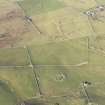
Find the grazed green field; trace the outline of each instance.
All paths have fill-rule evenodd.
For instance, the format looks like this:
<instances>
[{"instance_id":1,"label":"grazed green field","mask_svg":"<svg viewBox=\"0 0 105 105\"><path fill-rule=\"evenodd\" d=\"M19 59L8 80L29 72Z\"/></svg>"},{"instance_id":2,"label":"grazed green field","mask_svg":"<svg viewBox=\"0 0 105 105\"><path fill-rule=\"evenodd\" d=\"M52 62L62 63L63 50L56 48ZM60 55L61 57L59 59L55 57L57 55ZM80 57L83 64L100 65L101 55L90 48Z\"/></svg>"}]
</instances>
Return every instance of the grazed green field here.
<instances>
[{"instance_id":1,"label":"grazed green field","mask_svg":"<svg viewBox=\"0 0 105 105\"><path fill-rule=\"evenodd\" d=\"M38 14L51 11L64 7L64 4L61 2L57 0L25 0L18 2L29 16L30 15Z\"/></svg>"},{"instance_id":2,"label":"grazed green field","mask_svg":"<svg viewBox=\"0 0 105 105\"><path fill-rule=\"evenodd\" d=\"M90 87L88 90L88 92L92 101L93 102L100 105L104 105L105 101L104 102L105 97L104 88L105 90L105 85L102 84L104 83L99 82L101 83L96 83L95 86ZM100 94L101 94L101 95L100 96Z\"/></svg>"},{"instance_id":3,"label":"grazed green field","mask_svg":"<svg viewBox=\"0 0 105 105\"><path fill-rule=\"evenodd\" d=\"M61 105L66 105L64 104L69 105L78 105L76 104L84 105L84 100L80 99L81 98L76 98L76 100L73 98L70 99L69 97L63 98L65 97L55 97L51 98L41 99L37 100L39 99L31 100L28 102L34 103L38 105L49 105L59 103Z\"/></svg>"},{"instance_id":4,"label":"grazed green field","mask_svg":"<svg viewBox=\"0 0 105 105\"><path fill-rule=\"evenodd\" d=\"M105 4L105 0L96 0L97 2L97 3L101 4Z\"/></svg>"},{"instance_id":5,"label":"grazed green field","mask_svg":"<svg viewBox=\"0 0 105 105\"><path fill-rule=\"evenodd\" d=\"M0 65L5 65L9 66L14 65L27 65L29 63L28 60L27 53L25 49L23 48L17 48L11 49L13 48L9 48L7 49L0 49Z\"/></svg>"},{"instance_id":6,"label":"grazed green field","mask_svg":"<svg viewBox=\"0 0 105 105\"><path fill-rule=\"evenodd\" d=\"M80 84L84 81L89 81L92 83L87 89L88 94L92 103L101 105L105 104L105 50L105 28L105 11L96 13L96 18L89 17L84 14L88 9L94 10L97 5L101 4L105 4L105 0L87 0L89 1L81 0L19 0L0 0L0 47L3 47L4 44L6 44L5 48L0 49L0 105L16 105L23 100L27 102L32 103L32 105L87 105L87 98L81 91L83 92L83 88ZM27 15L32 17L32 22L25 18ZM7 43L4 43L3 40L8 41ZM6 47L9 46L11 46L11 48Z\"/></svg>"},{"instance_id":7,"label":"grazed green field","mask_svg":"<svg viewBox=\"0 0 105 105\"><path fill-rule=\"evenodd\" d=\"M103 72L104 72L104 68L96 67L88 67L84 66L84 67L77 68L65 67L41 67L37 69L36 68L37 73L39 76L40 85L42 90L42 93L47 96L54 96L67 95L67 94L72 96L70 97L76 97L74 96L81 97L85 100L86 100L86 97L83 97L81 96L80 91L82 91L82 88L81 83L86 80L91 81L92 85L87 89L90 98L93 103L96 103L100 105L104 105L105 101L104 102L105 94L104 90L105 88L104 80L105 78ZM63 74L63 78L62 76ZM70 105L72 105L71 103ZM49 75L50 74L52 75Z\"/></svg>"},{"instance_id":8,"label":"grazed green field","mask_svg":"<svg viewBox=\"0 0 105 105\"><path fill-rule=\"evenodd\" d=\"M5 105L15 105L16 101L17 101L16 96L17 95L13 92L12 91L10 87L4 82L6 81L1 81L0 79L0 104Z\"/></svg>"},{"instance_id":9,"label":"grazed green field","mask_svg":"<svg viewBox=\"0 0 105 105\"><path fill-rule=\"evenodd\" d=\"M9 87L13 88L17 95L19 97L25 99L23 98L28 98L32 97L37 94L37 90L36 81L34 79L34 75L31 69L29 68L11 68L9 69L0 69L0 79L3 80L7 81L10 85Z\"/></svg>"},{"instance_id":10,"label":"grazed green field","mask_svg":"<svg viewBox=\"0 0 105 105\"><path fill-rule=\"evenodd\" d=\"M78 40L73 40L61 42L58 42L49 44L34 46L31 47L32 57L33 64L46 65L54 65L52 64L57 65L57 64L64 65L75 65L81 63L86 62L88 58L88 52L87 48L88 50L86 43L87 45L87 39L76 39ZM83 44L84 44L86 45L82 45L82 41L80 40L84 40Z\"/></svg>"},{"instance_id":11,"label":"grazed green field","mask_svg":"<svg viewBox=\"0 0 105 105\"><path fill-rule=\"evenodd\" d=\"M96 68L89 66L91 67L86 66L82 67L75 68L77 67L58 67L56 66L52 67L40 67L35 71L38 73L39 77L40 84L42 88L43 93L50 96L50 95L54 95L69 94L74 94L74 95L80 91L81 83L82 81L87 80L91 81L92 83L93 88L95 84L99 83L101 83L99 84L104 83L104 79L105 79L103 72L104 72L104 68L102 68L96 67ZM101 95L101 91L104 91L100 89L100 93ZM50 74L52 75L49 75Z\"/></svg>"}]
</instances>

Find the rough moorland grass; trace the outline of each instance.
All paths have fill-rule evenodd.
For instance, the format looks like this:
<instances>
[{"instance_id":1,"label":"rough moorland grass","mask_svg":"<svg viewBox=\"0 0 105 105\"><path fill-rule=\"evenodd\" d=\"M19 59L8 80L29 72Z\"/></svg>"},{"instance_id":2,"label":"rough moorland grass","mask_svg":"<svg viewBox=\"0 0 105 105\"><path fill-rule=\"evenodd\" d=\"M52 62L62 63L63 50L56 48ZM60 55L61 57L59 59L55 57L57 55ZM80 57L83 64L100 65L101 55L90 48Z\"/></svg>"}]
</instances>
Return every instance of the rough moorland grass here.
<instances>
[{"instance_id":1,"label":"rough moorland grass","mask_svg":"<svg viewBox=\"0 0 105 105\"><path fill-rule=\"evenodd\" d=\"M39 14L37 13L42 13L54 10L58 9L63 7L65 5L63 3L58 1L59 0L25 0L18 2L22 7L28 15Z\"/></svg>"}]
</instances>

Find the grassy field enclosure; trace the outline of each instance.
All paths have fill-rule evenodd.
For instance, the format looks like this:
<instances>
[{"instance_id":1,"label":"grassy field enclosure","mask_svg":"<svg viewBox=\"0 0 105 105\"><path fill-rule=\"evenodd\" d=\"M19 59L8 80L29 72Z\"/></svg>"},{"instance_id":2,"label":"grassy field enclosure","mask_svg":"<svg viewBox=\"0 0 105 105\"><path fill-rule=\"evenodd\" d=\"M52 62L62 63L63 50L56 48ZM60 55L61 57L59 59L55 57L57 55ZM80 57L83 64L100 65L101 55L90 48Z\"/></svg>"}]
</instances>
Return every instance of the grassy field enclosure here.
<instances>
[{"instance_id":1,"label":"grassy field enclosure","mask_svg":"<svg viewBox=\"0 0 105 105\"><path fill-rule=\"evenodd\" d=\"M83 40L81 39L79 40L75 40L61 42L48 44L37 46L35 46L31 47L32 57L33 64L44 65L44 64L47 65L53 64L56 65L58 64L63 65L75 65L80 63L85 62L87 61L88 53L87 46L82 46L80 42L81 42L80 40ZM87 41L85 38L83 43L85 43L85 45ZM79 56L78 54L79 52Z\"/></svg>"},{"instance_id":2,"label":"grassy field enclosure","mask_svg":"<svg viewBox=\"0 0 105 105\"><path fill-rule=\"evenodd\" d=\"M4 12L3 14L7 16L1 16L1 18L6 19L6 22L1 22L0 27L1 27L0 30L2 34L5 34L6 32L6 35L1 35L1 44L0 46L2 47L6 45L13 46L23 46L28 44L32 44L33 45L46 43L58 41L62 41L81 37L90 36L94 34L90 23L87 16L84 13L82 13L89 9L88 8L96 6L96 4L94 0L87 1L83 1L77 0L79 1L71 0L72 1L66 0L64 1L62 0L22 0L13 2L12 0L8 1L1 2L1 11L6 11L6 13ZM96 34L104 34L104 29L102 28L104 25L104 23L97 21L96 20L93 24L94 28L96 28L96 33L97 31L100 32ZM32 18L32 23L24 19L25 16L31 16ZM8 21L7 15L9 12L10 18L9 16L10 19ZM16 24L17 24L15 27L13 26ZM6 4L3 7L2 5ZM8 8L8 11L5 10ZM13 7L13 9L11 8L9 7ZM77 3L78 5L78 6L76 5ZM13 19L11 19L12 16ZM8 3L9 1L9 5ZM6 39L6 43L5 41Z\"/></svg>"},{"instance_id":3,"label":"grassy field enclosure","mask_svg":"<svg viewBox=\"0 0 105 105\"><path fill-rule=\"evenodd\" d=\"M93 86L87 89L91 100L92 102L100 105L104 105L105 101L104 102L105 96L105 92L103 92L105 88L105 85L102 84L105 84L100 82L98 83L97 83Z\"/></svg>"},{"instance_id":4,"label":"grassy field enclosure","mask_svg":"<svg viewBox=\"0 0 105 105\"><path fill-rule=\"evenodd\" d=\"M97 0L95 1L99 4L105 4L105 0Z\"/></svg>"},{"instance_id":5,"label":"grassy field enclosure","mask_svg":"<svg viewBox=\"0 0 105 105\"><path fill-rule=\"evenodd\" d=\"M84 95L83 90L82 81L90 81L92 84L86 88L86 89L91 101L95 104L104 105L105 103L105 41L105 9L101 12L99 11L95 14L95 18L86 15L86 12L90 10L94 11L99 4L105 4L105 0L44 0L0 0L0 105L18 105L19 102L24 101L32 103L32 105L87 105L87 96Z\"/></svg>"},{"instance_id":6,"label":"grassy field enclosure","mask_svg":"<svg viewBox=\"0 0 105 105\"><path fill-rule=\"evenodd\" d=\"M11 49L13 48L9 48L7 49L0 49L0 65L5 65L9 66L14 65L25 65L29 64L26 50L23 48L17 48Z\"/></svg>"},{"instance_id":7,"label":"grassy field enclosure","mask_svg":"<svg viewBox=\"0 0 105 105\"><path fill-rule=\"evenodd\" d=\"M67 98L61 97L55 97L51 98L41 99L37 100L39 99L31 100L28 102L34 103L38 105L46 105L57 104L57 103L61 105L76 105L77 104L84 105L84 100L80 99L81 98L76 98L76 101L75 98L65 97Z\"/></svg>"},{"instance_id":8,"label":"grassy field enclosure","mask_svg":"<svg viewBox=\"0 0 105 105\"><path fill-rule=\"evenodd\" d=\"M4 81L0 80L0 104L5 105L15 105L17 100L16 98L16 94L15 93L11 91L10 87L5 83L7 81Z\"/></svg>"},{"instance_id":9,"label":"grassy field enclosure","mask_svg":"<svg viewBox=\"0 0 105 105\"><path fill-rule=\"evenodd\" d=\"M52 12L49 12L49 13L36 16L37 15L33 16L33 19L34 23L38 24L38 25L40 29L43 33L45 38L44 37L45 42L46 40L51 41L58 41L62 40L61 41L70 39L83 37L87 36L92 35L92 30L88 21L88 18L82 13L77 11L77 10L70 7L62 9ZM85 28L84 29L84 30L81 29Z\"/></svg>"},{"instance_id":10,"label":"grassy field enclosure","mask_svg":"<svg viewBox=\"0 0 105 105\"><path fill-rule=\"evenodd\" d=\"M64 4L61 2L57 0L25 0L18 2L24 10L25 10L26 14L30 15L42 13L51 11L64 7Z\"/></svg>"},{"instance_id":11,"label":"grassy field enclosure","mask_svg":"<svg viewBox=\"0 0 105 105\"><path fill-rule=\"evenodd\" d=\"M65 95L69 94L74 96L78 96L80 91L81 91L81 82L87 80L92 82L92 83L93 88L95 84L99 83L101 84L102 82L104 87L104 78L105 79L103 72L104 72L104 68L96 67L97 68L91 67L86 66L78 68L68 67L59 67L55 66L53 67L40 67L37 69L36 70L38 77L39 75L39 80L42 91L44 95L50 96ZM102 94L100 93L104 91L104 88L103 89L102 91L99 87L100 94L99 92L99 96ZM103 92L103 96L104 98L104 94Z\"/></svg>"},{"instance_id":12,"label":"grassy field enclosure","mask_svg":"<svg viewBox=\"0 0 105 105\"><path fill-rule=\"evenodd\" d=\"M72 6L80 10L85 10L92 7L96 6L96 2L93 0L86 1L84 0L61 0L64 1L68 6Z\"/></svg>"},{"instance_id":13,"label":"grassy field enclosure","mask_svg":"<svg viewBox=\"0 0 105 105\"><path fill-rule=\"evenodd\" d=\"M10 84L11 89L15 92L16 92L17 97L20 98L18 97L25 99L27 99L36 95L37 94L37 90L36 81L35 82L33 71L29 68L22 68L24 69L20 68L15 68L13 69L0 69L0 79L6 81Z\"/></svg>"}]
</instances>

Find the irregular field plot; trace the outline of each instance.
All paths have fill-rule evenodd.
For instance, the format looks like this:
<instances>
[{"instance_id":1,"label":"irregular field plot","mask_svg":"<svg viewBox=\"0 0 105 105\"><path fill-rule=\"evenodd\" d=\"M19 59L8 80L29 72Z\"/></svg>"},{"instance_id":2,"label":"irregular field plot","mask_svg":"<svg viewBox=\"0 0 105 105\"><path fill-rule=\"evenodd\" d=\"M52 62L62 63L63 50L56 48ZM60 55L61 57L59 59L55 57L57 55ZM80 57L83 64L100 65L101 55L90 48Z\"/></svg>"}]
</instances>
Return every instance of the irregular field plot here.
<instances>
[{"instance_id":1,"label":"irregular field plot","mask_svg":"<svg viewBox=\"0 0 105 105\"><path fill-rule=\"evenodd\" d=\"M9 48L7 49L1 49L0 52L0 65L6 65L4 66L15 65L24 65L28 64L28 59L26 51L24 48L15 48L11 49L13 48Z\"/></svg>"},{"instance_id":2,"label":"irregular field plot","mask_svg":"<svg viewBox=\"0 0 105 105\"><path fill-rule=\"evenodd\" d=\"M42 93L46 96L58 96L67 95L78 96L78 97L80 96L81 86L82 81L86 81L87 80L92 82L92 86L93 86L98 83L103 83L105 78L104 74L105 70L104 68L95 68L86 66L82 67L75 68L67 67L60 67L56 66L52 67L51 66L48 66L44 67L40 67L36 69L36 72L39 78L40 87L42 91ZM103 93L103 90L99 89L100 91L99 96L105 97L104 96L104 94L101 94L101 90Z\"/></svg>"},{"instance_id":3,"label":"irregular field plot","mask_svg":"<svg viewBox=\"0 0 105 105\"><path fill-rule=\"evenodd\" d=\"M21 69L17 68L13 68L15 69L0 69L0 79L3 80L7 81L9 86L10 88L11 86L11 90L12 88L14 92L15 91L17 95L18 96L22 98L26 98L24 99L35 96L37 94L37 90L36 81L34 80L34 76L32 70L29 68L19 68Z\"/></svg>"}]
</instances>

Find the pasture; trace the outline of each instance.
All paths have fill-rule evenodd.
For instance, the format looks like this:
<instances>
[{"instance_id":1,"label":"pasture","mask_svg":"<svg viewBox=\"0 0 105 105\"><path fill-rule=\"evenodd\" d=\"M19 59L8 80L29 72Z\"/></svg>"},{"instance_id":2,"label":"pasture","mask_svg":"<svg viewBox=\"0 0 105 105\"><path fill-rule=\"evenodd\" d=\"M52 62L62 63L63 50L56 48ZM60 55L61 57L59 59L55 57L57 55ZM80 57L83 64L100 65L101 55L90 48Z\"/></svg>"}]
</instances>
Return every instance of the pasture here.
<instances>
[{"instance_id":1,"label":"pasture","mask_svg":"<svg viewBox=\"0 0 105 105\"><path fill-rule=\"evenodd\" d=\"M21 6L26 12L29 16L30 15L42 13L55 10L60 8L64 7L64 4L63 3L56 0L51 1L53 0L49 1L50 0L24 0L22 1L17 2L21 5Z\"/></svg>"},{"instance_id":2,"label":"pasture","mask_svg":"<svg viewBox=\"0 0 105 105\"><path fill-rule=\"evenodd\" d=\"M12 93L12 91L8 85L6 84L8 83L4 83L7 81L4 81L0 80L0 104L5 105L13 105L17 102L16 95L13 91Z\"/></svg>"},{"instance_id":3,"label":"pasture","mask_svg":"<svg viewBox=\"0 0 105 105\"><path fill-rule=\"evenodd\" d=\"M104 4L104 0L91 0L87 1L83 0L0 0L0 105L16 105L22 101L25 102L30 103L33 105L87 105L88 96L84 93L82 85L83 81L89 81L92 83L86 89L88 95L90 100L89 101L95 105L104 105L105 101L105 75L104 77L105 69L105 18L105 11L97 12L95 18L86 15L86 12L89 10L95 11L97 5Z\"/></svg>"},{"instance_id":4,"label":"pasture","mask_svg":"<svg viewBox=\"0 0 105 105\"><path fill-rule=\"evenodd\" d=\"M31 97L32 97L37 94L37 90L36 81L34 80L34 76L32 70L33 69L27 68L12 68L6 69L8 68L3 68L1 69L0 70L0 79L8 82L9 86L13 92L15 92L17 96L19 99L24 98L22 99L27 99Z\"/></svg>"},{"instance_id":5,"label":"pasture","mask_svg":"<svg viewBox=\"0 0 105 105\"><path fill-rule=\"evenodd\" d=\"M28 60L27 53L25 49L23 48L9 48L7 49L0 49L0 64L1 66L5 65L9 66L14 65L27 65L29 63Z\"/></svg>"}]
</instances>

